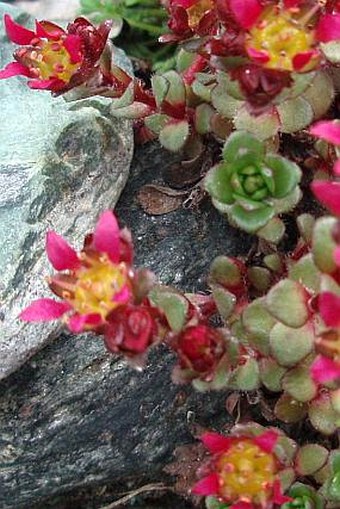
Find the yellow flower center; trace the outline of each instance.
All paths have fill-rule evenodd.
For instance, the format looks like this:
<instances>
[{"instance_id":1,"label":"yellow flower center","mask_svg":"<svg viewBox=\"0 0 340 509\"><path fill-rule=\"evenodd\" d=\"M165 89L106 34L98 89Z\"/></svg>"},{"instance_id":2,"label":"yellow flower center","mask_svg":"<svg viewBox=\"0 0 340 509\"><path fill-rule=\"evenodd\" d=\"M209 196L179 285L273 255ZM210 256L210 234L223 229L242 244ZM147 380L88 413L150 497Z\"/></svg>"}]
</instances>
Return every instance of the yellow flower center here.
<instances>
[{"instance_id":1,"label":"yellow flower center","mask_svg":"<svg viewBox=\"0 0 340 509\"><path fill-rule=\"evenodd\" d=\"M80 62L72 64L70 55L66 48L64 47L62 39L58 41L44 41L36 48L29 53L29 65L34 67L39 73L38 77L43 80L53 78L57 78L67 83L69 82L71 78L80 67Z\"/></svg>"},{"instance_id":2,"label":"yellow flower center","mask_svg":"<svg viewBox=\"0 0 340 509\"><path fill-rule=\"evenodd\" d=\"M249 32L246 43L247 48L252 48L259 51L264 51L268 53L269 57L269 61L263 64L266 67L279 70L294 71L293 59L297 54L312 50L314 42L314 32L306 27L296 19L291 11L287 10L281 10L274 6L273 8L267 9L255 26Z\"/></svg>"},{"instance_id":3,"label":"yellow flower center","mask_svg":"<svg viewBox=\"0 0 340 509\"><path fill-rule=\"evenodd\" d=\"M83 267L77 271L75 275L77 279L75 285L74 292L71 303L76 311L81 314L100 314L103 320L114 309L121 304L114 300L115 295L121 291L125 286L130 287L130 284L125 264L114 264L105 256L97 260L90 259L91 266L87 268Z\"/></svg>"},{"instance_id":4,"label":"yellow flower center","mask_svg":"<svg viewBox=\"0 0 340 509\"><path fill-rule=\"evenodd\" d=\"M193 30L197 28L201 20L214 6L214 0L199 0L190 7L186 10L188 16L188 23L189 27Z\"/></svg>"},{"instance_id":5,"label":"yellow flower center","mask_svg":"<svg viewBox=\"0 0 340 509\"><path fill-rule=\"evenodd\" d=\"M270 497L277 469L276 461L273 455L264 451L249 439L243 439L230 447L228 451L221 455L217 464L217 471L219 475L220 483L220 488L219 493L227 502L233 502L240 499L251 502L259 503L263 503Z\"/></svg>"}]
</instances>

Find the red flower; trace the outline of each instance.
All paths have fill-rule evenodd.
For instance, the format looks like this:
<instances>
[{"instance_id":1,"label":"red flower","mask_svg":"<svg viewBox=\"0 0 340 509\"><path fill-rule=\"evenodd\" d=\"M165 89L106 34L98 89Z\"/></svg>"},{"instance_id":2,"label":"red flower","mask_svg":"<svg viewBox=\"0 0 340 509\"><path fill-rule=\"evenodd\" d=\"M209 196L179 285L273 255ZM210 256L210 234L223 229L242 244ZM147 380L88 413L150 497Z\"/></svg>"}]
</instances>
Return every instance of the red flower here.
<instances>
[{"instance_id":1,"label":"red flower","mask_svg":"<svg viewBox=\"0 0 340 509\"><path fill-rule=\"evenodd\" d=\"M275 503L282 504L291 500L290 498L283 496L279 479L277 474L283 468L274 452L279 436L275 430L268 430L257 436L247 436L243 434L234 433L227 437L214 433L206 433L201 437L202 441L212 455L211 459L207 466L208 474L195 485L192 491L195 494L206 496L215 496L220 502L230 504L230 509L246 509L269 508Z\"/></svg>"},{"instance_id":2,"label":"red flower","mask_svg":"<svg viewBox=\"0 0 340 509\"><path fill-rule=\"evenodd\" d=\"M340 379L340 362L337 362L327 357L321 355L316 358L311 367L311 375L314 381L321 384Z\"/></svg>"},{"instance_id":3,"label":"red flower","mask_svg":"<svg viewBox=\"0 0 340 509\"><path fill-rule=\"evenodd\" d=\"M134 272L131 267L132 257L132 247L129 233L125 230L120 231L115 216L108 210L101 215L93 235L87 237L84 248L79 254L60 236L52 231L47 234L46 250L50 262L55 269L62 272L50 278L49 285L52 291L64 300L60 302L48 298L35 301L20 314L21 319L28 321L48 321L63 317L71 331L78 332L89 329L97 329L105 323L108 317L113 310L132 301L133 295Z\"/></svg>"},{"instance_id":4,"label":"red flower","mask_svg":"<svg viewBox=\"0 0 340 509\"><path fill-rule=\"evenodd\" d=\"M8 64L0 73L0 80L14 76L21 75L30 78L28 85L32 88L51 90L56 93L62 93L88 80L97 70L99 60L104 50L111 26L111 22L102 23L97 29L84 18L77 18L74 22L69 24L66 31L49 21L36 22L36 28L34 32L16 23L9 15L5 15L4 20L8 37L13 42L22 46L14 52L15 62Z\"/></svg>"},{"instance_id":5,"label":"red flower","mask_svg":"<svg viewBox=\"0 0 340 509\"><path fill-rule=\"evenodd\" d=\"M321 180L312 182L311 187L313 192L320 202L324 205L335 215L340 216L340 182L330 181L323 181Z\"/></svg>"},{"instance_id":6,"label":"red flower","mask_svg":"<svg viewBox=\"0 0 340 509\"><path fill-rule=\"evenodd\" d=\"M206 325L198 325L194 326L189 326L172 341L171 345L179 357L180 364L180 368L192 370L193 374L202 378L207 379L212 377L218 364L225 352L225 343L222 337L218 331Z\"/></svg>"},{"instance_id":7,"label":"red flower","mask_svg":"<svg viewBox=\"0 0 340 509\"><path fill-rule=\"evenodd\" d=\"M216 30L216 23L217 19L215 9L215 0L170 0L167 6L170 16L168 24L169 28L176 35L166 34L159 39L163 42L170 42L185 39L195 34L203 36L212 33Z\"/></svg>"}]
</instances>

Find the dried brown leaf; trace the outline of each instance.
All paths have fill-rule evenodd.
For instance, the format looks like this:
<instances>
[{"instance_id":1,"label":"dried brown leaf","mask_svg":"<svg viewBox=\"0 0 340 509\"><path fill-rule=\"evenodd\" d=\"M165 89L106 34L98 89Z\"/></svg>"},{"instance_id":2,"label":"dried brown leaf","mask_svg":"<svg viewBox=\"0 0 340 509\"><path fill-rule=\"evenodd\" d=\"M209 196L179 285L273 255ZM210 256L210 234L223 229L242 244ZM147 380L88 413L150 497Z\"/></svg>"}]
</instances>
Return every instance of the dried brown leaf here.
<instances>
[{"instance_id":1,"label":"dried brown leaf","mask_svg":"<svg viewBox=\"0 0 340 509\"><path fill-rule=\"evenodd\" d=\"M175 210L181 207L183 198L188 192L178 191L164 186L149 184L142 187L139 191L137 197L138 201L142 208L147 214L156 215L166 214Z\"/></svg>"}]
</instances>

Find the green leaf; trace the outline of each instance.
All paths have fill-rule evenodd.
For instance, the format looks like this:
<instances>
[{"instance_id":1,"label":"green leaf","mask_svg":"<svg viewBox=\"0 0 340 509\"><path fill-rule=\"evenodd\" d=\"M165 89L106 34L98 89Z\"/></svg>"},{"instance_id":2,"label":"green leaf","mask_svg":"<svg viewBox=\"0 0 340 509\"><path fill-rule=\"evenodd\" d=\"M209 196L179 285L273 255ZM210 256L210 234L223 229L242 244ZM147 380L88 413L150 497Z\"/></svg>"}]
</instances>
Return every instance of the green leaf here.
<instances>
[{"instance_id":1,"label":"green leaf","mask_svg":"<svg viewBox=\"0 0 340 509\"><path fill-rule=\"evenodd\" d=\"M264 298L254 300L246 307L241 316L242 323L246 331L250 333L249 340L250 344L265 355L269 355L269 336L272 328L276 322L267 310L264 304Z\"/></svg>"},{"instance_id":2,"label":"green leaf","mask_svg":"<svg viewBox=\"0 0 340 509\"><path fill-rule=\"evenodd\" d=\"M111 107L114 111L115 109L124 107L129 106L134 102L135 93L134 91L135 87L134 82L131 82L121 97L116 99L113 99L111 103Z\"/></svg>"},{"instance_id":3,"label":"green leaf","mask_svg":"<svg viewBox=\"0 0 340 509\"><path fill-rule=\"evenodd\" d=\"M262 114L257 116L251 115L244 104L237 112L234 119L234 125L237 130L245 130L252 134L256 136L259 140L264 141L269 139L276 135L279 129L280 125L279 118L275 110Z\"/></svg>"},{"instance_id":4,"label":"green leaf","mask_svg":"<svg viewBox=\"0 0 340 509\"><path fill-rule=\"evenodd\" d=\"M235 260L226 256L222 255L215 258L212 263L210 268L209 277L210 281L224 286L227 288L231 288L239 286L242 282L242 275L239 267Z\"/></svg>"},{"instance_id":5,"label":"green leaf","mask_svg":"<svg viewBox=\"0 0 340 509\"><path fill-rule=\"evenodd\" d=\"M215 497L209 496L207 498L206 496L205 503L206 509L227 509L230 507L229 504L222 503L218 501Z\"/></svg>"},{"instance_id":6,"label":"green leaf","mask_svg":"<svg viewBox=\"0 0 340 509\"><path fill-rule=\"evenodd\" d=\"M169 81L167 80L162 76L158 75L154 75L151 80L153 93L154 95L157 106L160 107L162 104L168 92L170 85Z\"/></svg>"},{"instance_id":7,"label":"green leaf","mask_svg":"<svg viewBox=\"0 0 340 509\"><path fill-rule=\"evenodd\" d=\"M153 132L158 135L159 135L161 131L167 124L171 119L168 115L156 113L156 114L148 116L145 120L145 125Z\"/></svg>"},{"instance_id":8,"label":"green leaf","mask_svg":"<svg viewBox=\"0 0 340 509\"><path fill-rule=\"evenodd\" d=\"M277 244L281 241L283 236L285 232L285 226L282 220L277 217L273 217L266 225L256 232L257 235L268 242L275 244Z\"/></svg>"},{"instance_id":9,"label":"green leaf","mask_svg":"<svg viewBox=\"0 0 340 509\"><path fill-rule=\"evenodd\" d=\"M212 285L212 295L216 304L219 313L224 320L228 319L232 313L235 307L236 303L236 299L235 295L230 292L223 287L219 285Z\"/></svg>"},{"instance_id":10,"label":"green leaf","mask_svg":"<svg viewBox=\"0 0 340 509\"><path fill-rule=\"evenodd\" d=\"M314 400L310 405L308 413L311 422L315 429L326 435L331 435L336 431L340 424L340 415L335 412L331 404L330 397L326 393L319 395L319 398Z\"/></svg>"},{"instance_id":11,"label":"green leaf","mask_svg":"<svg viewBox=\"0 0 340 509\"><path fill-rule=\"evenodd\" d=\"M224 73L218 73L218 83L213 89L211 93L211 100L212 104L216 109L222 116L227 118L232 119L240 108L245 102L237 99L228 93L228 76Z\"/></svg>"},{"instance_id":12,"label":"green leaf","mask_svg":"<svg viewBox=\"0 0 340 509\"><path fill-rule=\"evenodd\" d=\"M291 192L296 186L299 182L302 174L300 168L296 164L289 160L278 155L268 154L265 159L265 162L272 171L272 177L274 181L275 185L274 192L272 193L275 198L283 198Z\"/></svg>"},{"instance_id":13,"label":"green leaf","mask_svg":"<svg viewBox=\"0 0 340 509\"><path fill-rule=\"evenodd\" d=\"M337 219L333 217L322 217L316 221L313 234L312 247L312 251L315 264L320 270L322 272L329 274L333 273L337 268L333 257L333 253L337 245L333 238L332 232L337 223Z\"/></svg>"},{"instance_id":14,"label":"green leaf","mask_svg":"<svg viewBox=\"0 0 340 509\"><path fill-rule=\"evenodd\" d=\"M194 123L196 131L200 134L205 134L211 131L211 120L216 111L209 105L204 103L198 106L195 111Z\"/></svg>"},{"instance_id":15,"label":"green leaf","mask_svg":"<svg viewBox=\"0 0 340 509\"><path fill-rule=\"evenodd\" d=\"M204 180L204 185L205 189L213 198L217 199L220 203L230 204L234 203L233 193L232 189L230 185L230 178L231 168L227 165L222 163L215 166L209 170Z\"/></svg>"},{"instance_id":16,"label":"green leaf","mask_svg":"<svg viewBox=\"0 0 340 509\"><path fill-rule=\"evenodd\" d=\"M283 394L276 403L275 407L274 412L277 418L286 423L295 423L301 420L306 416L308 408L307 404L305 403L298 402L292 398L287 394Z\"/></svg>"},{"instance_id":17,"label":"green leaf","mask_svg":"<svg viewBox=\"0 0 340 509\"><path fill-rule=\"evenodd\" d=\"M181 150L185 144L188 138L189 134L189 124L185 119L180 121L174 121L166 125L162 130L159 135L159 140L163 147L172 152L176 152Z\"/></svg>"},{"instance_id":18,"label":"green leaf","mask_svg":"<svg viewBox=\"0 0 340 509\"><path fill-rule=\"evenodd\" d=\"M171 70L163 74L163 78L167 80L169 84L169 88L166 95L166 99L170 104L175 105L180 104L184 104L186 100L186 91L185 87L184 82L180 74L175 71Z\"/></svg>"},{"instance_id":19,"label":"green leaf","mask_svg":"<svg viewBox=\"0 0 340 509\"><path fill-rule=\"evenodd\" d=\"M315 217L311 214L305 213L298 216L296 221L301 236L306 243L310 244L312 240L313 228L315 224Z\"/></svg>"},{"instance_id":20,"label":"green leaf","mask_svg":"<svg viewBox=\"0 0 340 509\"><path fill-rule=\"evenodd\" d=\"M134 102L134 103L128 106L115 109L116 108L111 108L111 114L117 118L136 119L144 118L146 116L150 113L150 107L143 103L138 102Z\"/></svg>"},{"instance_id":21,"label":"green leaf","mask_svg":"<svg viewBox=\"0 0 340 509\"><path fill-rule=\"evenodd\" d=\"M286 279L285 278L275 285L269 292L266 299L267 310L276 318L289 327L298 328L305 324L309 316L308 302L309 296L303 286L297 282Z\"/></svg>"},{"instance_id":22,"label":"green leaf","mask_svg":"<svg viewBox=\"0 0 340 509\"><path fill-rule=\"evenodd\" d=\"M312 121L314 116L314 112L311 105L307 100L300 96L296 98L287 100L277 106L277 109L281 123L281 131L285 133L293 133L300 130L305 127L309 125Z\"/></svg>"},{"instance_id":23,"label":"green leaf","mask_svg":"<svg viewBox=\"0 0 340 509\"><path fill-rule=\"evenodd\" d=\"M315 473L319 470L326 464L329 454L328 450L320 445L316 444L308 444L301 447L298 452L296 458L295 462L298 473L302 476L311 475Z\"/></svg>"},{"instance_id":24,"label":"green leaf","mask_svg":"<svg viewBox=\"0 0 340 509\"><path fill-rule=\"evenodd\" d=\"M270 205L254 210L248 211L242 206L238 204L234 204L230 210L230 215L237 226L243 230L249 233L254 233L266 224L273 217L274 213L274 209Z\"/></svg>"},{"instance_id":25,"label":"green leaf","mask_svg":"<svg viewBox=\"0 0 340 509\"><path fill-rule=\"evenodd\" d=\"M272 277L270 271L264 267L258 266L253 266L248 269L247 273L250 282L257 290L263 293L270 288L271 281Z\"/></svg>"},{"instance_id":26,"label":"green leaf","mask_svg":"<svg viewBox=\"0 0 340 509\"><path fill-rule=\"evenodd\" d=\"M150 298L155 305L163 310L165 314L168 321L169 325L174 332L180 332L184 325L186 321L188 309L189 305L187 299L178 293L172 292L166 288L162 287L157 287L152 290L149 295Z\"/></svg>"},{"instance_id":27,"label":"green leaf","mask_svg":"<svg viewBox=\"0 0 340 509\"><path fill-rule=\"evenodd\" d=\"M176 56L176 68L177 72L181 73L188 69L193 62L195 58L194 54L184 50L182 47L178 52Z\"/></svg>"},{"instance_id":28,"label":"green leaf","mask_svg":"<svg viewBox=\"0 0 340 509\"><path fill-rule=\"evenodd\" d=\"M225 161L229 163L232 163L238 160L239 156L242 156L248 153L254 154L254 159L258 160L262 160L265 154L265 149L263 144L254 136L250 134L245 131L236 131L231 134L227 140L223 148L222 154Z\"/></svg>"},{"instance_id":29,"label":"green leaf","mask_svg":"<svg viewBox=\"0 0 340 509\"><path fill-rule=\"evenodd\" d=\"M260 373L260 377L263 384L267 389L273 392L278 392L282 391L282 378L286 372L286 368L282 367L275 361L269 357L267 358L262 358L259 363Z\"/></svg>"},{"instance_id":30,"label":"green leaf","mask_svg":"<svg viewBox=\"0 0 340 509\"><path fill-rule=\"evenodd\" d=\"M259 374L259 367L256 359L251 358L246 361L246 363L236 369L233 374L233 385L235 384L238 390L245 391L251 391L257 389L259 386L260 381Z\"/></svg>"},{"instance_id":31,"label":"green leaf","mask_svg":"<svg viewBox=\"0 0 340 509\"><path fill-rule=\"evenodd\" d=\"M278 322L271 331L270 336L270 344L272 355L280 365L288 367L293 367L313 351L314 343L314 335L313 328L308 324L300 328L292 328Z\"/></svg>"},{"instance_id":32,"label":"green leaf","mask_svg":"<svg viewBox=\"0 0 340 509\"><path fill-rule=\"evenodd\" d=\"M317 386L312 379L310 375L310 370L309 366L307 367L298 367L288 371L284 377L282 381L282 386L284 390L292 396L292 398L300 402L307 402L312 400L316 396L317 392Z\"/></svg>"},{"instance_id":33,"label":"green leaf","mask_svg":"<svg viewBox=\"0 0 340 509\"><path fill-rule=\"evenodd\" d=\"M304 92L303 97L307 100L311 107L314 114L314 118L318 118L326 114L330 107L333 101L335 93L334 92L334 87L332 79L329 74L325 71L318 71L315 75L312 85Z\"/></svg>"},{"instance_id":34,"label":"green leaf","mask_svg":"<svg viewBox=\"0 0 340 509\"><path fill-rule=\"evenodd\" d=\"M320 44L322 51L324 54L327 60L334 64L340 64L340 42L339 40L335 41L336 40L325 43Z\"/></svg>"},{"instance_id":35,"label":"green leaf","mask_svg":"<svg viewBox=\"0 0 340 509\"><path fill-rule=\"evenodd\" d=\"M309 253L296 262L292 266L289 271L289 279L293 280L297 282L301 281L306 288L313 293L317 293L320 289L321 277L321 273L317 268L313 260L312 254Z\"/></svg>"}]
</instances>

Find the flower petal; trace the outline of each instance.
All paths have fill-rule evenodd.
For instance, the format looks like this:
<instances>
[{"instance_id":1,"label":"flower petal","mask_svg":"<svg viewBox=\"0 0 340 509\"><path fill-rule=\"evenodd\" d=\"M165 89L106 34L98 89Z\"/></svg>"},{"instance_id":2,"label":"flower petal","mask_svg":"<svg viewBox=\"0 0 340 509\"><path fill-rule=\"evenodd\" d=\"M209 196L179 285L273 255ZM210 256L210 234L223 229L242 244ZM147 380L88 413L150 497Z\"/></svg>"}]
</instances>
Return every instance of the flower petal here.
<instances>
[{"instance_id":1,"label":"flower petal","mask_svg":"<svg viewBox=\"0 0 340 509\"><path fill-rule=\"evenodd\" d=\"M92 314L81 315L79 314L75 314L67 321L68 328L72 331L70 332L79 333L85 330L98 327L102 323L102 319L100 315L94 313Z\"/></svg>"},{"instance_id":2,"label":"flower petal","mask_svg":"<svg viewBox=\"0 0 340 509\"><path fill-rule=\"evenodd\" d=\"M264 64L270 61L270 57L267 51L261 50L257 50L254 48L249 47L248 49L247 47L247 52L250 58L256 62L259 63Z\"/></svg>"},{"instance_id":3,"label":"flower petal","mask_svg":"<svg viewBox=\"0 0 340 509\"><path fill-rule=\"evenodd\" d=\"M278 479L274 481L273 488L273 499L272 499L274 503L280 505L293 501L294 500L290 497L283 495L282 488L280 481Z\"/></svg>"},{"instance_id":4,"label":"flower petal","mask_svg":"<svg viewBox=\"0 0 340 509\"><path fill-rule=\"evenodd\" d=\"M340 327L340 297L330 292L324 292L320 294L318 299L320 311L321 316L323 320L328 327L333 327L335 328Z\"/></svg>"},{"instance_id":5,"label":"flower petal","mask_svg":"<svg viewBox=\"0 0 340 509\"><path fill-rule=\"evenodd\" d=\"M295 55L292 61L294 70L299 71L303 70L305 71L310 69L312 67L308 67L312 62L316 66L316 61L319 57L319 52L315 50L309 50L311 51L307 51L299 53Z\"/></svg>"},{"instance_id":6,"label":"flower petal","mask_svg":"<svg viewBox=\"0 0 340 509\"><path fill-rule=\"evenodd\" d=\"M48 258L50 262L55 269L59 271L68 270L75 270L80 266L80 262L77 255L76 251L64 240L62 236L53 231L49 231L46 236L46 249Z\"/></svg>"},{"instance_id":7,"label":"flower petal","mask_svg":"<svg viewBox=\"0 0 340 509\"><path fill-rule=\"evenodd\" d=\"M110 259L113 263L118 263L120 256L120 251L119 247L120 243L119 238L119 228L118 223L114 214L110 211L105 211L100 217L98 221L94 232L93 239L95 249L108 255Z\"/></svg>"},{"instance_id":8,"label":"flower petal","mask_svg":"<svg viewBox=\"0 0 340 509\"><path fill-rule=\"evenodd\" d=\"M336 215L340 215L340 182L318 181L314 181L311 185L312 190L319 201L329 208L332 213Z\"/></svg>"},{"instance_id":9,"label":"flower petal","mask_svg":"<svg viewBox=\"0 0 340 509\"><path fill-rule=\"evenodd\" d=\"M211 432L207 432L200 437L202 442L209 451L213 454L219 453L228 450L233 441L230 437L226 437L217 433Z\"/></svg>"},{"instance_id":10,"label":"flower petal","mask_svg":"<svg viewBox=\"0 0 340 509\"><path fill-rule=\"evenodd\" d=\"M45 90L58 91L65 87L65 83L64 81L57 78L52 78L50 79L42 80L36 79L38 80L34 80L28 81L28 86L32 89L40 89Z\"/></svg>"},{"instance_id":11,"label":"flower petal","mask_svg":"<svg viewBox=\"0 0 340 509\"><path fill-rule=\"evenodd\" d=\"M313 125L310 129L310 134L320 138L332 144L336 145L340 145L340 123L335 123L332 121L320 121Z\"/></svg>"},{"instance_id":12,"label":"flower petal","mask_svg":"<svg viewBox=\"0 0 340 509\"><path fill-rule=\"evenodd\" d=\"M30 76L30 72L28 68L22 64L18 62L12 62L7 65L4 69L0 70L0 79L4 79L9 78L15 76L21 75L29 77Z\"/></svg>"},{"instance_id":13,"label":"flower petal","mask_svg":"<svg viewBox=\"0 0 340 509\"><path fill-rule=\"evenodd\" d=\"M262 12L263 8L259 0L230 0L229 5L233 15L242 28L247 29L251 28L254 24Z\"/></svg>"},{"instance_id":14,"label":"flower petal","mask_svg":"<svg viewBox=\"0 0 340 509\"><path fill-rule=\"evenodd\" d=\"M205 496L215 495L218 494L219 486L219 478L217 474L213 473L202 479L197 483L195 485L191 491L193 494Z\"/></svg>"},{"instance_id":15,"label":"flower petal","mask_svg":"<svg viewBox=\"0 0 340 509\"><path fill-rule=\"evenodd\" d=\"M254 505L252 503L248 502L241 501L236 503L231 506L230 505L230 509L255 509Z\"/></svg>"},{"instance_id":16,"label":"flower petal","mask_svg":"<svg viewBox=\"0 0 340 509\"><path fill-rule=\"evenodd\" d=\"M322 356L318 356L311 366L310 372L312 377L315 382L320 383L326 383L340 378L340 364L326 357Z\"/></svg>"},{"instance_id":17,"label":"flower petal","mask_svg":"<svg viewBox=\"0 0 340 509\"><path fill-rule=\"evenodd\" d=\"M29 45L36 36L34 32L20 25L13 20L10 15L6 14L5 13L4 20L7 35L10 40L15 43L21 45Z\"/></svg>"},{"instance_id":18,"label":"flower petal","mask_svg":"<svg viewBox=\"0 0 340 509\"><path fill-rule=\"evenodd\" d=\"M321 18L320 18L319 22L316 27L316 38L318 41L326 43L331 41L340 40L340 14L336 13L331 14L326 14Z\"/></svg>"},{"instance_id":19,"label":"flower petal","mask_svg":"<svg viewBox=\"0 0 340 509\"><path fill-rule=\"evenodd\" d=\"M340 267L340 247L337 247L334 251L333 256L334 260L338 267L339 265Z\"/></svg>"},{"instance_id":20,"label":"flower petal","mask_svg":"<svg viewBox=\"0 0 340 509\"><path fill-rule=\"evenodd\" d=\"M25 321L45 321L54 320L59 318L65 313L71 309L71 305L66 302L58 302L52 299L47 298L43 298L35 301L20 313L19 318Z\"/></svg>"},{"instance_id":21,"label":"flower petal","mask_svg":"<svg viewBox=\"0 0 340 509\"><path fill-rule=\"evenodd\" d=\"M70 34L72 35L67 36L63 42L63 45L66 49L70 56L70 59L73 64L78 63L82 61L81 44L81 40L79 36Z\"/></svg>"},{"instance_id":22,"label":"flower petal","mask_svg":"<svg viewBox=\"0 0 340 509\"><path fill-rule=\"evenodd\" d=\"M126 284L119 292L115 293L114 298L113 296L113 301L120 304L124 304L128 302L129 301L131 296L131 292L128 286Z\"/></svg>"},{"instance_id":23,"label":"flower petal","mask_svg":"<svg viewBox=\"0 0 340 509\"><path fill-rule=\"evenodd\" d=\"M278 433L274 430L269 430L254 438L253 441L264 451L268 453L271 453L275 447L277 443L279 437Z\"/></svg>"},{"instance_id":24,"label":"flower petal","mask_svg":"<svg viewBox=\"0 0 340 509\"><path fill-rule=\"evenodd\" d=\"M338 159L335 164L333 168L333 174L338 177L340 176L340 159Z\"/></svg>"},{"instance_id":25,"label":"flower petal","mask_svg":"<svg viewBox=\"0 0 340 509\"><path fill-rule=\"evenodd\" d=\"M38 37L47 39L52 40L59 40L64 34L65 36L65 31L60 27L52 22L43 20L44 21L36 21L36 34Z\"/></svg>"}]
</instances>

